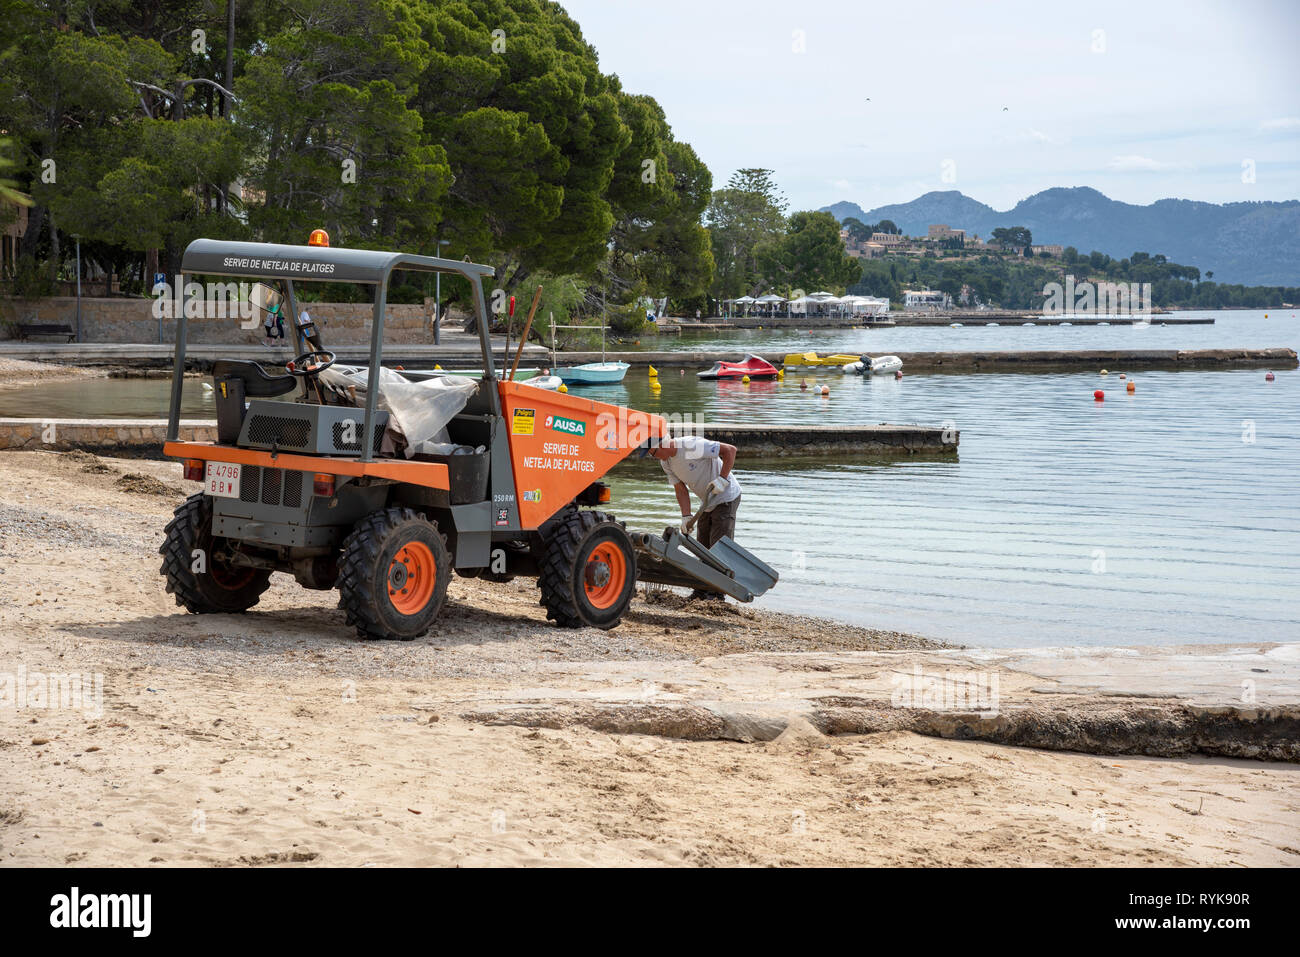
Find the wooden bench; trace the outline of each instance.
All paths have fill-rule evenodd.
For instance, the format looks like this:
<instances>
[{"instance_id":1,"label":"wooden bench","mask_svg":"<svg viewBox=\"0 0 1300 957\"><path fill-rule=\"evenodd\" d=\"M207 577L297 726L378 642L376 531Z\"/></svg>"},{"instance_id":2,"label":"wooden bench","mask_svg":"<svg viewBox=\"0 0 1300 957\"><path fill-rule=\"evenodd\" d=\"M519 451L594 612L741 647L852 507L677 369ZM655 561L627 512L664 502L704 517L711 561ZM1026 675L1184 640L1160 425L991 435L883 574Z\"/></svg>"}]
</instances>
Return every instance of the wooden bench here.
<instances>
[{"instance_id":1,"label":"wooden bench","mask_svg":"<svg viewBox=\"0 0 1300 957\"><path fill-rule=\"evenodd\" d=\"M63 324L17 324L18 339L25 340L32 336L57 336L66 337L68 342L72 342L75 337L75 333L71 326Z\"/></svg>"}]
</instances>

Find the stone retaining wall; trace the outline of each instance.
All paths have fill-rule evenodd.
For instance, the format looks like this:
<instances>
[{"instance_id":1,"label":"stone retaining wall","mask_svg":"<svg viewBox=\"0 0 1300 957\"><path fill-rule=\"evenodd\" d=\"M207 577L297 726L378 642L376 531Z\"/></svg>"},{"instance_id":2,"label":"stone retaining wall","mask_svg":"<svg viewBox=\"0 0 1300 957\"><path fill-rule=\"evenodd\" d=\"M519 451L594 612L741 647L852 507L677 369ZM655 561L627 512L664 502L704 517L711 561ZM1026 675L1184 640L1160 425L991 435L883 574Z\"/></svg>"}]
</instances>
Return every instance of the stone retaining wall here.
<instances>
[{"instance_id":1,"label":"stone retaining wall","mask_svg":"<svg viewBox=\"0 0 1300 957\"><path fill-rule=\"evenodd\" d=\"M135 448L143 450L161 449L166 437L166 421L154 419L16 419L0 419L0 450L35 449L39 448L64 450L72 448L104 449ZM180 433L183 439L191 441L216 442L216 422L204 420L182 420Z\"/></svg>"},{"instance_id":2,"label":"stone retaining wall","mask_svg":"<svg viewBox=\"0 0 1300 957\"><path fill-rule=\"evenodd\" d=\"M173 343L175 339L175 320L154 318L154 299L81 298L80 341L92 343ZM0 339L17 339L17 324L58 324L77 329L77 300L73 297L56 297L33 300L0 299ZM366 303L306 303L312 319L321 327L326 342L333 344L368 344L373 307ZM384 340L391 343L424 343L432 341L433 299L426 299L424 304L387 304ZM232 344L257 344L264 334L260 322L252 329L242 329L240 319L190 319L188 323L189 343ZM447 322L464 320L462 314L449 312ZM286 340L292 340L292 331L286 328Z\"/></svg>"}]
</instances>

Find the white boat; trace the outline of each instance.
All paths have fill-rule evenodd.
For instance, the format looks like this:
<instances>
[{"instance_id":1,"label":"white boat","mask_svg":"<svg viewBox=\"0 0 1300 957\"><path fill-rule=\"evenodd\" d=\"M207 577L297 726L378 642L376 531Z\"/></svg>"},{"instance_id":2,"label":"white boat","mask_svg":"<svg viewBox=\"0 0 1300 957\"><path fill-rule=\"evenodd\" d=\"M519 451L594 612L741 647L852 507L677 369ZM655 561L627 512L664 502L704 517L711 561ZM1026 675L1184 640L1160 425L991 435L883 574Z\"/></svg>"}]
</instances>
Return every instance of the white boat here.
<instances>
[{"instance_id":1,"label":"white boat","mask_svg":"<svg viewBox=\"0 0 1300 957\"><path fill-rule=\"evenodd\" d=\"M527 380L524 384L534 388L550 391L557 391L561 386L566 384L560 376L556 375L539 375Z\"/></svg>"},{"instance_id":2,"label":"white boat","mask_svg":"<svg viewBox=\"0 0 1300 957\"><path fill-rule=\"evenodd\" d=\"M402 376L415 381L441 376L456 376L474 378L482 378L485 374L483 369L401 369ZM527 381L545 374L542 369L518 369L514 377L514 381ZM505 378L509 373L509 369L498 369L498 374Z\"/></svg>"},{"instance_id":3,"label":"white boat","mask_svg":"<svg viewBox=\"0 0 1300 957\"><path fill-rule=\"evenodd\" d=\"M902 369L902 359L892 354L873 358L865 356L858 361L846 364L842 368L843 373L865 375L891 374Z\"/></svg>"},{"instance_id":4,"label":"white boat","mask_svg":"<svg viewBox=\"0 0 1300 957\"><path fill-rule=\"evenodd\" d=\"M602 361L555 369L555 373L568 385L601 384L613 384L622 382L630 366L628 363L617 361Z\"/></svg>"},{"instance_id":5,"label":"white boat","mask_svg":"<svg viewBox=\"0 0 1300 957\"><path fill-rule=\"evenodd\" d=\"M605 332L608 327L602 323L601 330L602 336L601 361L581 364L567 367L556 367L557 355L555 333L556 328L581 329L589 329L590 327L555 324L551 313L552 365L554 373L560 377L566 386L605 384L617 384L622 382L631 365L624 362L607 360L605 356Z\"/></svg>"}]
</instances>

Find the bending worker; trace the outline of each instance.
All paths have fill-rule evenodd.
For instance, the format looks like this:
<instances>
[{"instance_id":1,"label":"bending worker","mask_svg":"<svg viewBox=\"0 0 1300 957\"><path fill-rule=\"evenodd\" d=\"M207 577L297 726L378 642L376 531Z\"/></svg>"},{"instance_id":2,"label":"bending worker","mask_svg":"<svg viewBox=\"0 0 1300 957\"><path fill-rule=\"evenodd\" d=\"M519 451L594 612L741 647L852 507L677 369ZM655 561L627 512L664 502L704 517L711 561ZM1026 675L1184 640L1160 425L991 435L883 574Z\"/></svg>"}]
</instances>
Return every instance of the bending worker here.
<instances>
[{"instance_id":1,"label":"bending worker","mask_svg":"<svg viewBox=\"0 0 1300 957\"><path fill-rule=\"evenodd\" d=\"M682 516L681 531L689 535L688 523L692 515L691 492L708 504L699 519L696 537L705 547L711 547L725 535L734 539L736 518L741 497L741 488L732 471L738 453L735 446L696 436L651 437L642 449L642 456L649 454L658 460L675 492Z\"/></svg>"}]
</instances>

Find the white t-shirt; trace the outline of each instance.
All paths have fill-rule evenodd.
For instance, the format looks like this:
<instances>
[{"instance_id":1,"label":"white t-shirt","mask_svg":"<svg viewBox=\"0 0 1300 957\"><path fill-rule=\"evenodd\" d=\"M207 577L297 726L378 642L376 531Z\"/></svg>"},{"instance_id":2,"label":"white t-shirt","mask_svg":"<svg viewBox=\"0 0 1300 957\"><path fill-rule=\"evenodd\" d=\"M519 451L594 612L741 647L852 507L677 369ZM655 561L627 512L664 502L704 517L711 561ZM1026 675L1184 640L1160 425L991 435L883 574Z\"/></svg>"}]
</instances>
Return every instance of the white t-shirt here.
<instances>
[{"instance_id":1,"label":"white t-shirt","mask_svg":"<svg viewBox=\"0 0 1300 957\"><path fill-rule=\"evenodd\" d=\"M668 478L669 484L674 486L680 481L700 499L704 500L712 481L721 475L720 443L700 436L683 436L673 439L677 450L671 458L658 460ZM733 472L725 480L728 484L726 491L712 500L708 512L741 496L741 488Z\"/></svg>"}]
</instances>

